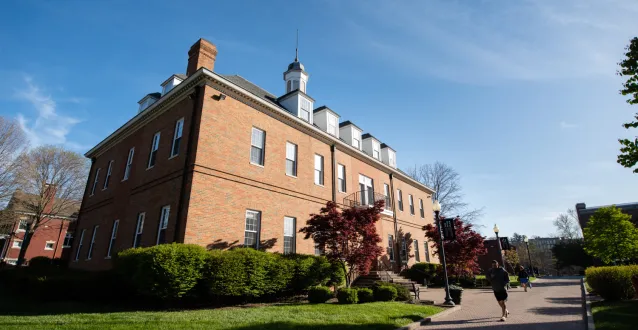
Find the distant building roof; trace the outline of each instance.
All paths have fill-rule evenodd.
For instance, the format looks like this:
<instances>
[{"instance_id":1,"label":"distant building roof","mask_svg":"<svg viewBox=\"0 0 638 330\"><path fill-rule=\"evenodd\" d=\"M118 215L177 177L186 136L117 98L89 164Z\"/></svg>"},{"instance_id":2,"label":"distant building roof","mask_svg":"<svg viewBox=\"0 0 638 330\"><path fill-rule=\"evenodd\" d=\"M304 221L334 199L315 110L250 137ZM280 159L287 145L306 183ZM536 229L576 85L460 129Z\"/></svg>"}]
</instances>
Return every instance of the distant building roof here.
<instances>
[{"instance_id":1,"label":"distant building roof","mask_svg":"<svg viewBox=\"0 0 638 330\"><path fill-rule=\"evenodd\" d=\"M6 209L14 212L33 213L29 206L39 203L40 196L26 193L20 190L16 190L6 208ZM81 201L74 201L67 201L63 208L56 212L55 216L71 218L77 218L80 209ZM64 200L57 198L56 197L55 202L59 206Z\"/></svg>"},{"instance_id":2,"label":"distant building roof","mask_svg":"<svg viewBox=\"0 0 638 330\"><path fill-rule=\"evenodd\" d=\"M624 213L632 216L632 221L638 226L638 202L634 202L632 203L623 203L608 205L590 207L586 207L586 203L580 203L576 204L576 211L581 229L584 229L589 219L595 212L601 208L605 207L609 207L613 205L618 208Z\"/></svg>"}]
</instances>

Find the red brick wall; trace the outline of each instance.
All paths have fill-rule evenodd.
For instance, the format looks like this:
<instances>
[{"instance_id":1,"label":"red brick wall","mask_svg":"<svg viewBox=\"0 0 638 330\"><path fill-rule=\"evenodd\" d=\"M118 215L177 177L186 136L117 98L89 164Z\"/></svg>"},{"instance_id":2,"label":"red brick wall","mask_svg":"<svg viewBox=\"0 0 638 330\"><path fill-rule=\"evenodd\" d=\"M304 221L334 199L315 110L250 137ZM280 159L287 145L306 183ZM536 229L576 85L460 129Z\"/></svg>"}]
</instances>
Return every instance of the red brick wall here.
<instances>
[{"instance_id":1,"label":"red brick wall","mask_svg":"<svg viewBox=\"0 0 638 330\"><path fill-rule=\"evenodd\" d=\"M25 255L25 259L29 260L34 257L41 256L45 256L51 258L61 258L64 250L70 249L68 248L63 248L64 239L66 234L69 229L70 222L57 219L51 219L45 218L42 225L38 228L32 237L28 248ZM5 257L7 259L17 259L19 255L20 249L12 247L15 240L24 240L24 232L16 232L16 235L8 242L8 246ZM45 250L45 244L50 241L54 243L53 250ZM16 222L15 231L18 227L18 222Z\"/></svg>"}]
</instances>

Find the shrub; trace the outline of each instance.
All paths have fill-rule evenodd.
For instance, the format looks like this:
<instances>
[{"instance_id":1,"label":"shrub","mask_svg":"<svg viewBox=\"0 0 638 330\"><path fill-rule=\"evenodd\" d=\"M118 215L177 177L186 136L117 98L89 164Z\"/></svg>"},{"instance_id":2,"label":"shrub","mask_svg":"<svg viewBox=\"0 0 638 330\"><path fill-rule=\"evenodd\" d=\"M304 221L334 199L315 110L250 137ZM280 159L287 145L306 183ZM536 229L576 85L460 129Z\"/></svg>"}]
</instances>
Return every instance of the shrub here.
<instances>
[{"instance_id":1,"label":"shrub","mask_svg":"<svg viewBox=\"0 0 638 330\"><path fill-rule=\"evenodd\" d=\"M311 287L308 291L308 299L310 303L324 303L330 299L334 297L333 293L330 288L323 286L314 286L316 287Z\"/></svg>"},{"instance_id":2,"label":"shrub","mask_svg":"<svg viewBox=\"0 0 638 330\"><path fill-rule=\"evenodd\" d=\"M358 288L357 291L358 299L359 303L363 303L372 302L374 301L374 294L372 289L366 288Z\"/></svg>"},{"instance_id":3,"label":"shrub","mask_svg":"<svg viewBox=\"0 0 638 330\"><path fill-rule=\"evenodd\" d=\"M375 282L374 287L382 287L384 286L393 287L397 293L395 300L400 301L411 301L412 297L409 289L402 285L397 283L392 283L384 282L378 281L380 282Z\"/></svg>"},{"instance_id":4,"label":"shrub","mask_svg":"<svg viewBox=\"0 0 638 330\"><path fill-rule=\"evenodd\" d=\"M632 265L629 266L588 267L585 272L587 284L600 296L607 300L632 299L635 293L632 285L631 278L634 275L638 275L638 265Z\"/></svg>"},{"instance_id":5,"label":"shrub","mask_svg":"<svg viewBox=\"0 0 638 330\"><path fill-rule=\"evenodd\" d=\"M332 262L331 267L330 279L329 280L327 284L328 286L332 286L337 287L344 285L345 281L345 273L342 262Z\"/></svg>"},{"instance_id":6,"label":"shrub","mask_svg":"<svg viewBox=\"0 0 638 330\"><path fill-rule=\"evenodd\" d=\"M437 274L438 269L441 267L439 264L427 263L415 263L410 269L406 271L406 275L412 280L420 284L424 284L424 279L428 281L428 286L432 283Z\"/></svg>"},{"instance_id":7,"label":"shrub","mask_svg":"<svg viewBox=\"0 0 638 330\"><path fill-rule=\"evenodd\" d=\"M29 267L30 268L36 270L45 270L53 267L52 260L51 258L44 256L36 256L38 257L31 258L28 263Z\"/></svg>"},{"instance_id":8,"label":"shrub","mask_svg":"<svg viewBox=\"0 0 638 330\"><path fill-rule=\"evenodd\" d=\"M356 304L358 301L358 290L355 288L341 288L337 293L337 298L339 303L342 304Z\"/></svg>"},{"instance_id":9,"label":"shrub","mask_svg":"<svg viewBox=\"0 0 638 330\"><path fill-rule=\"evenodd\" d=\"M376 301L392 301L396 299L397 297L397 291L395 287L391 286L379 286L374 289L374 297Z\"/></svg>"},{"instance_id":10,"label":"shrub","mask_svg":"<svg viewBox=\"0 0 638 330\"><path fill-rule=\"evenodd\" d=\"M171 300L181 298L191 291L203 277L203 271L209 256L208 252L201 246L185 244L177 244L173 243L144 248L134 248L120 252L115 260L115 269L120 276L130 283L131 287L141 295L164 300Z\"/></svg>"},{"instance_id":11,"label":"shrub","mask_svg":"<svg viewBox=\"0 0 638 330\"><path fill-rule=\"evenodd\" d=\"M307 291L310 287L331 285L331 280L333 277L338 278L338 274L334 275L334 268L328 259L322 256L300 255L295 254L283 256L292 263L293 271L293 276L289 285L289 290L296 293Z\"/></svg>"}]
</instances>

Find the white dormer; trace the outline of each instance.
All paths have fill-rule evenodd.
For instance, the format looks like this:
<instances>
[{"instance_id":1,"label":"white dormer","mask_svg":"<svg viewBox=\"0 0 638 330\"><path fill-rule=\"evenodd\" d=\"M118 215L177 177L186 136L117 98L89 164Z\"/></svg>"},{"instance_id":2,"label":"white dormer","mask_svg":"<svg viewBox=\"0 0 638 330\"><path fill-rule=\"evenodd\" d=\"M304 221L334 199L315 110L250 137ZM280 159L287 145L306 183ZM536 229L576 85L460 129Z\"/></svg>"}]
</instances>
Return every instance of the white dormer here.
<instances>
[{"instance_id":1,"label":"white dormer","mask_svg":"<svg viewBox=\"0 0 638 330\"><path fill-rule=\"evenodd\" d=\"M350 121L345 121L339 124L339 133L340 139L357 149L362 150L362 130Z\"/></svg>"},{"instance_id":2,"label":"white dormer","mask_svg":"<svg viewBox=\"0 0 638 330\"><path fill-rule=\"evenodd\" d=\"M313 99L304 93L298 90L286 94L278 99L278 102L288 111L299 118L309 123L309 124L313 124L313 111L314 99Z\"/></svg>"},{"instance_id":3,"label":"white dormer","mask_svg":"<svg viewBox=\"0 0 638 330\"><path fill-rule=\"evenodd\" d=\"M335 112L325 106L321 106L313 111L314 124L329 134L339 138L339 115Z\"/></svg>"},{"instance_id":4,"label":"white dormer","mask_svg":"<svg viewBox=\"0 0 638 330\"><path fill-rule=\"evenodd\" d=\"M383 142L381 145L381 152L382 162L387 165L391 167L396 168L396 151Z\"/></svg>"},{"instance_id":5,"label":"white dormer","mask_svg":"<svg viewBox=\"0 0 638 330\"><path fill-rule=\"evenodd\" d=\"M371 135L371 134L367 133L363 135L362 134L362 139L363 151L372 157L380 161L381 161L381 152L380 141L375 138Z\"/></svg>"},{"instance_id":6,"label":"white dormer","mask_svg":"<svg viewBox=\"0 0 638 330\"><path fill-rule=\"evenodd\" d=\"M139 113L143 111L158 100L161 96L161 94L159 93L150 93L152 94L148 94L137 103L139 104L138 113Z\"/></svg>"},{"instance_id":7,"label":"white dormer","mask_svg":"<svg viewBox=\"0 0 638 330\"><path fill-rule=\"evenodd\" d=\"M162 88L162 95L165 95L176 86L186 79L186 76L181 74L174 74L161 84Z\"/></svg>"}]
</instances>

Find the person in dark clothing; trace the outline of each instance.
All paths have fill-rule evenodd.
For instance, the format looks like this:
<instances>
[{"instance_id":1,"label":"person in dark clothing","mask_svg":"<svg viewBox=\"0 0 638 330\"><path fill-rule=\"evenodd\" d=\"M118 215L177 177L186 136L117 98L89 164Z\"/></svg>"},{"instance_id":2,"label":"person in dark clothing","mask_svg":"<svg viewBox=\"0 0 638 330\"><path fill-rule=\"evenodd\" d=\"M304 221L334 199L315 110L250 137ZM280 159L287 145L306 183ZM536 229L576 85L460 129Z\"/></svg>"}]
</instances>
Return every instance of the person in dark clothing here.
<instances>
[{"instance_id":1,"label":"person in dark clothing","mask_svg":"<svg viewBox=\"0 0 638 330\"><path fill-rule=\"evenodd\" d=\"M523 287L525 292L529 291L528 290L529 279L529 275L527 271L526 271L524 267L520 266L518 270L518 279L521 284Z\"/></svg>"},{"instance_id":2,"label":"person in dark clothing","mask_svg":"<svg viewBox=\"0 0 638 330\"><path fill-rule=\"evenodd\" d=\"M505 321L509 315L509 311L507 309L506 302L508 297L507 286L510 282L508 273L504 268L499 266L499 264L496 260L492 260L492 268L488 271L486 276L487 280L491 283L492 288L497 301L502 310L502 314L501 321Z\"/></svg>"}]
</instances>

